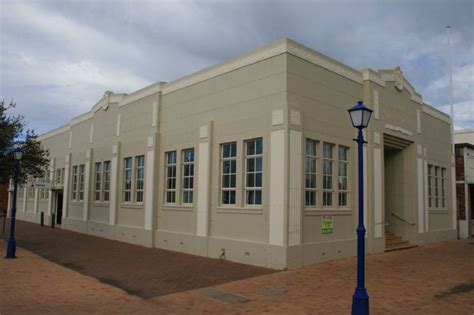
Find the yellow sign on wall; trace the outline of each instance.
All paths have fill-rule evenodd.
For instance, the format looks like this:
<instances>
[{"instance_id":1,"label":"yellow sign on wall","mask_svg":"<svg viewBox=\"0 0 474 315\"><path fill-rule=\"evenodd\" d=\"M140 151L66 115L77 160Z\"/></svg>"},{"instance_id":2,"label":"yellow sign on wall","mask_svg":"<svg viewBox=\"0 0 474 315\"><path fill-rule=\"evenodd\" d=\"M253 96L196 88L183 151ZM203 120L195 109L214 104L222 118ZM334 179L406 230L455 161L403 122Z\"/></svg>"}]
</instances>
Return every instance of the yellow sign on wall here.
<instances>
[{"instance_id":1,"label":"yellow sign on wall","mask_svg":"<svg viewBox=\"0 0 474 315\"><path fill-rule=\"evenodd\" d=\"M321 230L322 234L332 234L333 232L333 216L331 215L323 215L321 219Z\"/></svg>"}]
</instances>

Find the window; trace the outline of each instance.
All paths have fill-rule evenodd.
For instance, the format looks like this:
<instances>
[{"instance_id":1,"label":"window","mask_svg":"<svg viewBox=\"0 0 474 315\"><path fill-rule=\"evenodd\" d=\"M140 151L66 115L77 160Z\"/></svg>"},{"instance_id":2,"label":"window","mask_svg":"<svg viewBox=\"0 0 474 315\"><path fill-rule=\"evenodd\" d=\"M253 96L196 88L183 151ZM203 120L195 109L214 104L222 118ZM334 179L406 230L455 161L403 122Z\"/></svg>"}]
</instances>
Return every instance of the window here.
<instances>
[{"instance_id":1,"label":"window","mask_svg":"<svg viewBox=\"0 0 474 315\"><path fill-rule=\"evenodd\" d=\"M428 181L428 206L432 208L446 208L446 168L441 167L433 165L428 165L428 175L427 173Z\"/></svg>"},{"instance_id":2,"label":"window","mask_svg":"<svg viewBox=\"0 0 474 315\"><path fill-rule=\"evenodd\" d=\"M305 206L316 206L317 186L317 142L314 140L306 139L305 152Z\"/></svg>"},{"instance_id":3,"label":"window","mask_svg":"<svg viewBox=\"0 0 474 315\"><path fill-rule=\"evenodd\" d=\"M165 199L165 203L176 203L176 151L166 152L166 162L165 169L166 167Z\"/></svg>"},{"instance_id":4,"label":"window","mask_svg":"<svg viewBox=\"0 0 474 315\"><path fill-rule=\"evenodd\" d=\"M338 190L339 188L338 197L338 201L339 201L338 205L345 208L348 204L348 147L340 146L338 148Z\"/></svg>"},{"instance_id":5,"label":"window","mask_svg":"<svg viewBox=\"0 0 474 315\"><path fill-rule=\"evenodd\" d=\"M43 189L39 189L39 196L41 200L47 200L48 198L48 190L44 188Z\"/></svg>"},{"instance_id":6,"label":"window","mask_svg":"<svg viewBox=\"0 0 474 315\"><path fill-rule=\"evenodd\" d=\"M428 199L429 207L432 207L433 205L433 167L434 166L430 165L428 167Z\"/></svg>"},{"instance_id":7,"label":"window","mask_svg":"<svg viewBox=\"0 0 474 315\"><path fill-rule=\"evenodd\" d=\"M124 202L131 202L132 176L132 157L129 157L124 159L124 193L123 198Z\"/></svg>"},{"instance_id":8,"label":"window","mask_svg":"<svg viewBox=\"0 0 474 315\"><path fill-rule=\"evenodd\" d=\"M78 192L78 166L73 166L72 179L72 200L77 200Z\"/></svg>"},{"instance_id":9,"label":"window","mask_svg":"<svg viewBox=\"0 0 474 315\"><path fill-rule=\"evenodd\" d=\"M34 199L35 195L35 188L30 187L29 189L28 187L28 199Z\"/></svg>"},{"instance_id":10,"label":"window","mask_svg":"<svg viewBox=\"0 0 474 315\"><path fill-rule=\"evenodd\" d=\"M439 167L434 167L434 181L435 187L434 191L435 199L435 207L439 207Z\"/></svg>"},{"instance_id":11,"label":"window","mask_svg":"<svg viewBox=\"0 0 474 315\"><path fill-rule=\"evenodd\" d=\"M139 156L135 157L136 172L135 183L135 201L139 203L143 203L144 187L144 172L145 160L144 155Z\"/></svg>"},{"instance_id":12,"label":"window","mask_svg":"<svg viewBox=\"0 0 474 315\"><path fill-rule=\"evenodd\" d=\"M226 205L232 205L236 204L236 173L237 151L237 146L236 142L221 144L221 168L222 172L221 177L221 204Z\"/></svg>"},{"instance_id":13,"label":"window","mask_svg":"<svg viewBox=\"0 0 474 315\"><path fill-rule=\"evenodd\" d=\"M83 165L79 165L79 188L78 199L79 201L83 201L84 195L84 173L85 165L81 164Z\"/></svg>"},{"instance_id":14,"label":"window","mask_svg":"<svg viewBox=\"0 0 474 315\"><path fill-rule=\"evenodd\" d=\"M332 206L333 202L333 149L334 145L327 143L323 143L323 206Z\"/></svg>"},{"instance_id":15,"label":"window","mask_svg":"<svg viewBox=\"0 0 474 315\"><path fill-rule=\"evenodd\" d=\"M64 171L64 167L63 169L59 168L57 168L55 174L55 185L62 185L63 183Z\"/></svg>"},{"instance_id":16,"label":"window","mask_svg":"<svg viewBox=\"0 0 474 315\"><path fill-rule=\"evenodd\" d=\"M106 161L102 162L96 162L94 172L94 202L108 202L110 197L110 161Z\"/></svg>"},{"instance_id":17,"label":"window","mask_svg":"<svg viewBox=\"0 0 474 315\"><path fill-rule=\"evenodd\" d=\"M107 161L103 162L103 185L102 190L103 188L103 200L104 202L108 202L110 198L110 161Z\"/></svg>"},{"instance_id":18,"label":"window","mask_svg":"<svg viewBox=\"0 0 474 315\"><path fill-rule=\"evenodd\" d=\"M102 164L101 162L97 162L96 164L95 162L95 195L94 200L99 202L101 201L101 197L102 181L101 183L102 177Z\"/></svg>"},{"instance_id":19,"label":"window","mask_svg":"<svg viewBox=\"0 0 474 315\"><path fill-rule=\"evenodd\" d=\"M183 161L183 174L182 178L183 182L182 187L183 191L182 192L182 202L186 204L193 204L193 197L194 175L194 149L192 148L188 149L182 151Z\"/></svg>"},{"instance_id":20,"label":"window","mask_svg":"<svg viewBox=\"0 0 474 315\"><path fill-rule=\"evenodd\" d=\"M246 183L245 187L246 195L246 204L251 205L258 205L262 204L262 182L263 146L263 142L262 138L257 138L259 139L248 140L245 142L246 152L245 156L246 174Z\"/></svg>"},{"instance_id":21,"label":"window","mask_svg":"<svg viewBox=\"0 0 474 315\"><path fill-rule=\"evenodd\" d=\"M446 181L446 170L445 168L441 168L441 207L444 208L446 207L446 193L445 189Z\"/></svg>"}]
</instances>

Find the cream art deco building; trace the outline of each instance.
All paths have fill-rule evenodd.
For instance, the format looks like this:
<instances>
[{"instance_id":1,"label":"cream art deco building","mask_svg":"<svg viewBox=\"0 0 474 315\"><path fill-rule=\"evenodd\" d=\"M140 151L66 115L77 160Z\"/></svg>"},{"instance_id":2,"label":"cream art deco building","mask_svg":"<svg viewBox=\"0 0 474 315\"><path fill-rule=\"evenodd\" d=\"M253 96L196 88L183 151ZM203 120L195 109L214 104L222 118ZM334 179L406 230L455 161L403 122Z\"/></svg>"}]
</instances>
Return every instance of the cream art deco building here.
<instances>
[{"instance_id":1,"label":"cream art deco building","mask_svg":"<svg viewBox=\"0 0 474 315\"><path fill-rule=\"evenodd\" d=\"M55 184L51 190L22 188L19 199L18 219L39 222L42 212L48 225L54 213L56 225L65 229L131 243L280 269L291 268L325 260L356 255L357 192L356 143L352 140L355 133L346 110L360 100L373 109L374 114L366 134L368 142L364 149L367 240L368 253L377 253L386 250L386 232L390 232L415 245L457 238L454 192L454 162L451 150L450 117L426 104L398 68L379 70L356 70L293 41L285 39L169 83L159 82L129 94L106 92L101 100L86 113L71 120L68 124L41 135L39 139L51 154L49 178Z\"/></svg>"}]
</instances>

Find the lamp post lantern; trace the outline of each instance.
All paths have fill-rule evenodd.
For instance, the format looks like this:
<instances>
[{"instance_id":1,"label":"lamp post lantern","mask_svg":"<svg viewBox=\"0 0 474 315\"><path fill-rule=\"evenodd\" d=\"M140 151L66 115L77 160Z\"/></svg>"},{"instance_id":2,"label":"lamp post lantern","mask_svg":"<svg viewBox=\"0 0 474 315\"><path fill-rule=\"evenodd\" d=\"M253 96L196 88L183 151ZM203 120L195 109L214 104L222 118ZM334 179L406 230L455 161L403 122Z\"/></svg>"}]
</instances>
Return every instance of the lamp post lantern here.
<instances>
[{"instance_id":1,"label":"lamp post lantern","mask_svg":"<svg viewBox=\"0 0 474 315\"><path fill-rule=\"evenodd\" d=\"M10 259L16 258L15 254L16 252L15 229L16 210L17 194L18 184L20 176L20 162L22 157L23 151L18 147L14 149L13 154L15 163L14 164L14 175L13 182L14 180L13 200L11 212L11 216L9 236L7 242L7 250L5 258Z\"/></svg>"},{"instance_id":2,"label":"lamp post lantern","mask_svg":"<svg viewBox=\"0 0 474 315\"><path fill-rule=\"evenodd\" d=\"M348 110L353 126L358 129L358 135L356 139L354 139L358 144L358 223L356 231L357 233L357 286L353 295L352 310L352 314L369 314L369 297L365 285L365 238L366 230L364 226L364 207L363 164L363 147L364 143L368 143L364 139L362 130L367 128L373 111L365 106L361 100L355 106Z\"/></svg>"}]
</instances>

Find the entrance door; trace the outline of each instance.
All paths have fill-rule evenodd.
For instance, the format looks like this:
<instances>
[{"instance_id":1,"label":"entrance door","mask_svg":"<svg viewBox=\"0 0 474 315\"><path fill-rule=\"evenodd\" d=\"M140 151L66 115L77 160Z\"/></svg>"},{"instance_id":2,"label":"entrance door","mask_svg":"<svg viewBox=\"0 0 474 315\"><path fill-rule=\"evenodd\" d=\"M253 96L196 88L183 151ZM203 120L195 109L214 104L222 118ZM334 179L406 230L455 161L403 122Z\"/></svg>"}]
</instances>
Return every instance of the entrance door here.
<instances>
[{"instance_id":1,"label":"entrance door","mask_svg":"<svg viewBox=\"0 0 474 315\"><path fill-rule=\"evenodd\" d=\"M63 194L62 192L58 192L57 195L57 201L56 218L56 224L60 225L62 221L62 216L63 198Z\"/></svg>"},{"instance_id":2,"label":"entrance door","mask_svg":"<svg viewBox=\"0 0 474 315\"><path fill-rule=\"evenodd\" d=\"M409 223L407 219L412 215L409 211L407 206L408 202L407 199L411 188L414 184L412 183L413 175L409 171L411 156L411 152L409 148L412 142L408 140L384 133L383 137L384 141L384 187L385 231L396 235L406 239L408 232L408 227Z\"/></svg>"}]
</instances>

